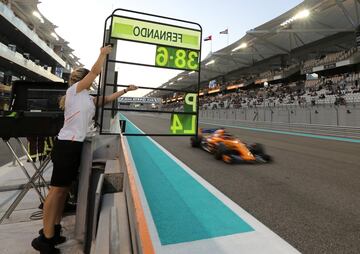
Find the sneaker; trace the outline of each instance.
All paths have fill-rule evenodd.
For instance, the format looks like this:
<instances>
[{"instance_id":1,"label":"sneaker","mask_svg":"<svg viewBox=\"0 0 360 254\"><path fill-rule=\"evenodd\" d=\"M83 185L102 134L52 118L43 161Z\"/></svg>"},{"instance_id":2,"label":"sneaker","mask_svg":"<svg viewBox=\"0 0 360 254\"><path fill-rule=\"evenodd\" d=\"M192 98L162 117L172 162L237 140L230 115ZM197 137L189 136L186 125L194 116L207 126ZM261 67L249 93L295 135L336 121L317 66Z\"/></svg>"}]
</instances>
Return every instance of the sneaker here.
<instances>
[{"instance_id":1,"label":"sneaker","mask_svg":"<svg viewBox=\"0 0 360 254\"><path fill-rule=\"evenodd\" d=\"M57 225L55 225L55 229L53 230L55 230L54 235L51 239L51 243L54 245L56 245L64 243L66 241L66 237L62 236L61 235L62 226L59 224ZM39 234L43 236L44 236L43 229L41 229L40 231L39 229Z\"/></svg>"},{"instance_id":2,"label":"sneaker","mask_svg":"<svg viewBox=\"0 0 360 254\"><path fill-rule=\"evenodd\" d=\"M41 235L40 236L34 239L33 240L31 244L34 249L40 252L40 254L60 254L60 250L54 247L54 246L51 242L52 239L48 239L44 237L46 236Z\"/></svg>"}]
</instances>

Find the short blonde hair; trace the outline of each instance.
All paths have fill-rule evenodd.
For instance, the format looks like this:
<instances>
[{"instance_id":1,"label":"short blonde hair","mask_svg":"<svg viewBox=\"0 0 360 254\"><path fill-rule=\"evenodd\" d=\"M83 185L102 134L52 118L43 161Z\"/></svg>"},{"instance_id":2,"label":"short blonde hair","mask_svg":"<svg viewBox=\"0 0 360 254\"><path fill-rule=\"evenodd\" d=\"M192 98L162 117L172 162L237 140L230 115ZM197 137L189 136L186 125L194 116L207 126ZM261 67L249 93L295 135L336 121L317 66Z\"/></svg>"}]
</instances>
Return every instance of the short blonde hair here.
<instances>
[{"instance_id":1,"label":"short blonde hair","mask_svg":"<svg viewBox=\"0 0 360 254\"><path fill-rule=\"evenodd\" d=\"M89 70L85 68L76 68L75 71L74 69L70 75L68 83L69 85L70 86L78 82L84 78L89 72ZM66 97L65 95L61 97L59 101L59 108L63 110L65 109L65 101Z\"/></svg>"}]
</instances>

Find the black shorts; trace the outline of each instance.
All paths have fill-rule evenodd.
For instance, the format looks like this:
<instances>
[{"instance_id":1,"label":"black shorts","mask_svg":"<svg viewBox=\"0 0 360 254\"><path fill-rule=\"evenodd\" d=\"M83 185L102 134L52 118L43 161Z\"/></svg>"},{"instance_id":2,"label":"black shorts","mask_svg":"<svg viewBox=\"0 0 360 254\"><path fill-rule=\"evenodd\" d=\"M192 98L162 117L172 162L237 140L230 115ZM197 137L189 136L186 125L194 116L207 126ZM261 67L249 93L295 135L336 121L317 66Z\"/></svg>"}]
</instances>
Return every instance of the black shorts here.
<instances>
[{"instance_id":1,"label":"black shorts","mask_svg":"<svg viewBox=\"0 0 360 254\"><path fill-rule=\"evenodd\" d=\"M81 159L82 150L83 142L72 141L64 140L56 140L53 148L51 156L53 164L53 170L50 185L60 187L69 187L76 178L77 177Z\"/></svg>"}]
</instances>

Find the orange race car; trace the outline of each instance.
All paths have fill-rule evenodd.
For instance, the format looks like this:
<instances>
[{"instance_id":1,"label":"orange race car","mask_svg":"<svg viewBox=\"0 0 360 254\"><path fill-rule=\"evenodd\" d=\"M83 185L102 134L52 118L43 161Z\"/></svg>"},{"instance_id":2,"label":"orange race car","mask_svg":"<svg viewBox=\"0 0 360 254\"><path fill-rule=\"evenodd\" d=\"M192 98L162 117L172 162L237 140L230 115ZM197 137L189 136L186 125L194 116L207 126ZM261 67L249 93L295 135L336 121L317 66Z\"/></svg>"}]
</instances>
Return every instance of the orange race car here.
<instances>
[{"instance_id":1,"label":"orange race car","mask_svg":"<svg viewBox=\"0 0 360 254\"><path fill-rule=\"evenodd\" d=\"M228 133L222 128L218 129L204 129L200 128L197 137L191 137L191 143L192 147L199 147L208 152L214 154L215 158L219 160L222 159L224 162L229 163L245 162L250 163L266 163L272 160L271 156L266 154L262 145L257 143L249 145L243 142L239 139Z\"/></svg>"}]
</instances>

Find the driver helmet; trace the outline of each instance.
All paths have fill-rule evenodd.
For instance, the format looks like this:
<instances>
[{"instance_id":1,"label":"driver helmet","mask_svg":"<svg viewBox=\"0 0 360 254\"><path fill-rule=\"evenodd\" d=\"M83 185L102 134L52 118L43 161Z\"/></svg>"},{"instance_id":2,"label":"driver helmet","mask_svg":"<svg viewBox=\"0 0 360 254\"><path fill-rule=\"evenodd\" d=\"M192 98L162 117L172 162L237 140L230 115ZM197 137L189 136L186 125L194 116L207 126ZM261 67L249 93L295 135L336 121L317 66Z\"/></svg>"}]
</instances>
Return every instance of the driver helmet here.
<instances>
[{"instance_id":1,"label":"driver helmet","mask_svg":"<svg viewBox=\"0 0 360 254\"><path fill-rule=\"evenodd\" d=\"M214 132L214 136L219 137L223 136L225 133L224 129L219 129Z\"/></svg>"}]
</instances>

